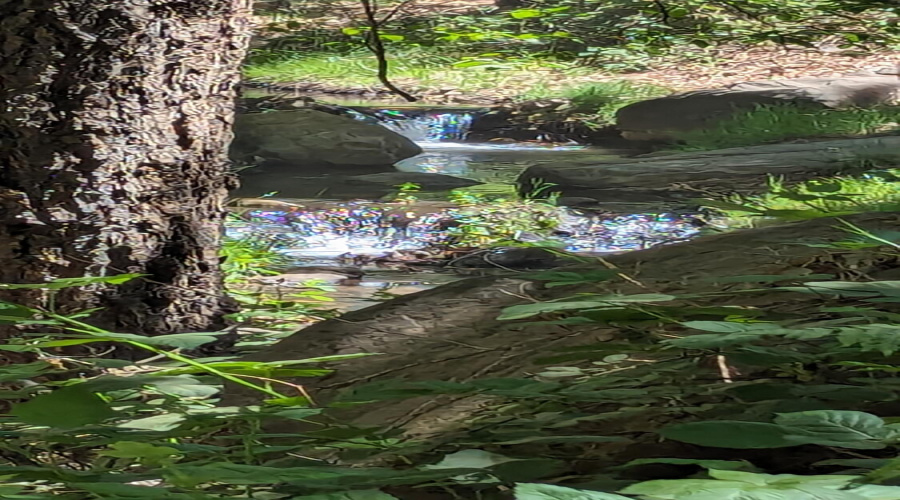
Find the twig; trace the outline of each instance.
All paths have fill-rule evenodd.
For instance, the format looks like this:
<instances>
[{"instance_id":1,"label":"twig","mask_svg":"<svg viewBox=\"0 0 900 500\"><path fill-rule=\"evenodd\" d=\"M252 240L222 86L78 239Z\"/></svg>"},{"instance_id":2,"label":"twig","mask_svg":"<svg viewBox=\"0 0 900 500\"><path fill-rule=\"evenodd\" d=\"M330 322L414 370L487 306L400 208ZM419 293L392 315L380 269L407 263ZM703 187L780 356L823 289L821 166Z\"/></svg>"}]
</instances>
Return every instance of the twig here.
<instances>
[{"instance_id":1,"label":"twig","mask_svg":"<svg viewBox=\"0 0 900 500\"><path fill-rule=\"evenodd\" d=\"M409 102L417 102L417 98L397 87L388 78L389 63L386 56L386 51L380 36L380 31L381 23L377 18L377 10L373 0L360 0L363 7L366 19L369 29L365 39L365 45L375 56L378 64L377 75L379 80L387 89L400 96ZM386 18L393 15L393 11Z\"/></svg>"}]
</instances>

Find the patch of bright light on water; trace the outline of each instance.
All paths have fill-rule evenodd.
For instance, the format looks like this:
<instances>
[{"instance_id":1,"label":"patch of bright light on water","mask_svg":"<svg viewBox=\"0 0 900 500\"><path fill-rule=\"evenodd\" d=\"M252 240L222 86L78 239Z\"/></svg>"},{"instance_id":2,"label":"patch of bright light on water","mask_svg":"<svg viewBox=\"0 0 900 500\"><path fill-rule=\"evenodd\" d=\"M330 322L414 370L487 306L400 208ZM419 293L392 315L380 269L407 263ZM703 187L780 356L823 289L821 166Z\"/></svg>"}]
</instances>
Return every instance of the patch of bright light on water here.
<instances>
[{"instance_id":1,"label":"patch of bright light on water","mask_svg":"<svg viewBox=\"0 0 900 500\"><path fill-rule=\"evenodd\" d=\"M462 216L453 210L419 215L362 204L344 203L327 209L311 210L256 210L247 214L253 222L229 225L228 237L238 238L250 234L270 234L285 241L300 241L298 245L283 245L282 251L291 256L328 258L344 254L379 256L398 250L420 249L443 244L452 236L441 224ZM559 229L561 235L550 238L564 244L567 250L580 253L607 253L641 249L687 239L699 233L690 216L666 214L634 214L600 217L579 216L570 214L562 219Z\"/></svg>"}]
</instances>

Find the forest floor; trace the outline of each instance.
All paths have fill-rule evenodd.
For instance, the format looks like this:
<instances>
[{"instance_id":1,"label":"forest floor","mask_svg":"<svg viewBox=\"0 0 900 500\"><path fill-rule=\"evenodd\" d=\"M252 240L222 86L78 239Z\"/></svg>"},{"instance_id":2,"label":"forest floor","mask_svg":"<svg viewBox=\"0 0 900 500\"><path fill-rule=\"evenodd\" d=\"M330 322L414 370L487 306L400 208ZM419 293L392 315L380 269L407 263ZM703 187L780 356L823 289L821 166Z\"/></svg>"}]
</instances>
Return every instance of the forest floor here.
<instances>
[{"instance_id":1,"label":"forest floor","mask_svg":"<svg viewBox=\"0 0 900 500\"><path fill-rule=\"evenodd\" d=\"M813 48L797 46L763 45L750 46L730 45L694 49L676 55L641 59L642 70L626 72L612 70L603 62L589 64L535 59L504 59L478 66L456 67L454 57L417 49L410 50L388 47L392 67L391 80L399 86L429 103L487 104L526 98L557 97L565 90L592 83L622 80L680 91L722 87L741 82L776 78L833 77L876 72L895 71L900 60L900 51L888 49L840 49L836 39L823 41ZM282 89L292 89L303 92L365 96L383 96L388 93L376 79L374 57L363 51L346 55L299 53L296 59L250 64L246 72L249 84L269 84ZM400 14L407 16L458 14L492 6L492 0L459 0L446 2L419 0L409 4ZM314 22L318 28L352 27L361 19L350 2L344 8L323 11L321 17L309 18L298 22ZM265 25L298 19L283 17L260 18L259 43L268 38Z\"/></svg>"}]
</instances>

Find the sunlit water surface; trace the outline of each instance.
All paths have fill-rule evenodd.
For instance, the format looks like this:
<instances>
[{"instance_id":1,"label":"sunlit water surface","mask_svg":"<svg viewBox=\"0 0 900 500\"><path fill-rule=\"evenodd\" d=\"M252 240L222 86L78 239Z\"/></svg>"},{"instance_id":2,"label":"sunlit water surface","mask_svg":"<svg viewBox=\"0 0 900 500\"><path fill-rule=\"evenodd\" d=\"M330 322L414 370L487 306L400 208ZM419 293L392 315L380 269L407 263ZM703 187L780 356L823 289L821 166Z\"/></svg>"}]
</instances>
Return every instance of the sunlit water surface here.
<instances>
[{"instance_id":1,"label":"sunlit water surface","mask_svg":"<svg viewBox=\"0 0 900 500\"><path fill-rule=\"evenodd\" d=\"M296 207L252 210L244 213L244 222L230 224L227 231L229 237L238 238L253 234L262 234L276 242L278 250L296 259L297 265L320 265L334 262L337 258L357 255L382 256L401 250L426 249L445 242L453 236L446 228L445 221L463 217L458 209L446 208L424 213L405 213L411 221L401 229L391 223L397 209L388 209L383 202L372 201L379 196L374 193L371 199L337 200L317 208ZM521 171L531 165L575 159L613 157L612 152L571 144L493 143L475 144L462 142L476 112L427 110L417 112L378 110L379 123L416 141L425 150L421 155L400 162L395 166L399 171L438 173L494 183L512 183ZM561 248L583 254L600 254L637 250L688 239L699 232L691 215L638 213L599 216L575 211L569 211L560 217L558 233L550 239ZM392 277L366 280L358 284L373 293L402 285L405 293L434 286L439 280L396 274ZM306 192L317 192L317 181L326 186L327 175L320 180L299 171L297 177L270 179L271 184L287 190L291 182L302 184ZM358 119L373 121L371 114L359 114ZM249 196L259 196L264 193L245 193ZM362 291L352 290L350 296Z\"/></svg>"}]
</instances>

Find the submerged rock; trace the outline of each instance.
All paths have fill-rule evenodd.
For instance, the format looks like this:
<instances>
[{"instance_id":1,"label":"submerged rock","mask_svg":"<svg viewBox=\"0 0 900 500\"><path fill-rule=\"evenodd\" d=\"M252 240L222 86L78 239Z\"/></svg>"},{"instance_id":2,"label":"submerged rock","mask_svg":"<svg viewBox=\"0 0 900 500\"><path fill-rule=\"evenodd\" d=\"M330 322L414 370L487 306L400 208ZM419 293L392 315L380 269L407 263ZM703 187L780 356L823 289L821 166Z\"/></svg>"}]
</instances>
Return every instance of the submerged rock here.
<instances>
[{"instance_id":1,"label":"submerged rock","mask_svg":"<svg viewBox=\"0 0 900 500\"><path fill-rule=\"evenodd\" d=\"M855 169L859 171L874 162L889 164L900 161L900 136L877 137L792 144L775 144L699 152L682 153L593 162L536 165L528 168L518 178L521 193L533 193L536 186L549 186L538 194L560 193L564 197L591 197L598 201L597 206L618 211L623 203L643 205L644 210L687 206L693 199L731 193L753 194L764 189L770 176L781 176L789 180L803 180L822 175L830 175Z\"/></svg>"},{"instance_id":2,"label":"submerged rock","mask_svg":"<svg viewBox=\"0 0 900 500\"><path fill-rule=\"evenodd\" d=\"M422 190L431 191L440 191L472 186L482 184L481 182L442 174L433 173L411 172L384 172L380 173L345 177L345 180L352 183L361 183L376 184L384 186L393 187L407 183L412 183L418 185Z\"/></svg>"},{"instance_id":3,"label":"submerged rock","mask_svg":"<svg viewBox=\"0 0 900 500\"><path fill-rule=\"evenodd\" d=\"M813 78L781 79L740 83L723 88L686 92L639 102L621 108L616 115L616 125L624 137L634 140L671 140L680 132L704 128L739 111L751 110L760 105L800 105L819 108L870 107L894 102L900 89L900 80L895 76L873 75L836 78Z\"/></svg>"},{"instance_id":4,"label":"submerged rock","mask_svg":"<svg viewBox=\"0 0 900 500\"><path fill-rule=\"evenodd\" d=\"M235 138L232 148L232 156L239 160L251 159L276 160L314 165L336 165L384 167L421 153L421 148L406 137L378 125L364 123L347 117L334 115L311 109L299 109L294 111L276 111L238 115L235 121Z\"/></svg>"},{"instance_id":5,"label":"submerged rock","mask_svg":"<svg viewBox=\"0 0 900 500\"><path fill-rule=\"evenodd\" d=\"M574 263L579 258L564 251L538 247L498 247L474 252L454 260L448 266L456 268L498 268L521 269L548 269Z\"/></svg>"}]
</instances>

